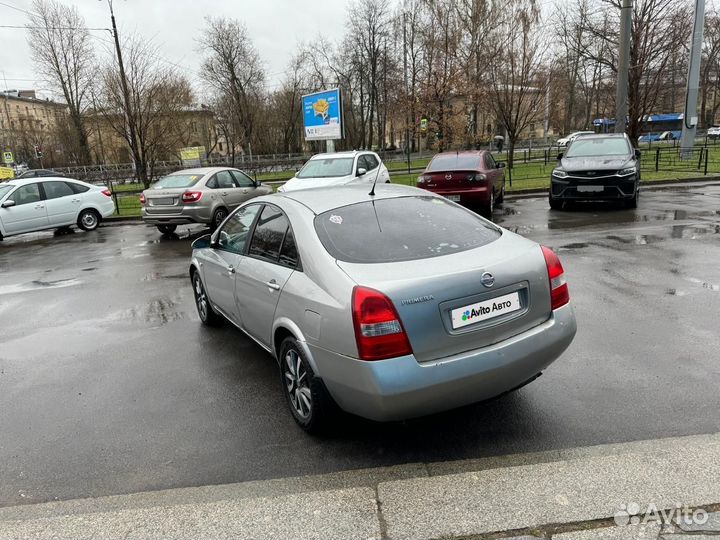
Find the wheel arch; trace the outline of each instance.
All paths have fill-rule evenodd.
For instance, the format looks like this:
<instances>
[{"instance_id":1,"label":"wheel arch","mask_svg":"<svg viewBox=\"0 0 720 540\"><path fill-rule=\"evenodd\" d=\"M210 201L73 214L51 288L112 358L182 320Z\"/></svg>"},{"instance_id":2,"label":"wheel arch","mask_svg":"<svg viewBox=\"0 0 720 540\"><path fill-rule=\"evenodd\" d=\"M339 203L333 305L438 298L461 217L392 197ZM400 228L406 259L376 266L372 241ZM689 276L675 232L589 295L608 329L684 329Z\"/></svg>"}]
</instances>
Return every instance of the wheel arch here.
<instances>
[{"instance_id":1,"label":"wheel arch","mask_svg":"<svg viewBox=\"0 0 720 540\"><path fill-rule=\"evenodd\" d=\"M279 351L282 341L288 337L292 337L296 339L299 347L301 348L313 371L318 378L322 378L302 332L296 323L289 319L285 318L281 318L276 321L273 328L272 338L272 352L277 362L280 363L279 355Z\"/></svg>"}]
</instances>

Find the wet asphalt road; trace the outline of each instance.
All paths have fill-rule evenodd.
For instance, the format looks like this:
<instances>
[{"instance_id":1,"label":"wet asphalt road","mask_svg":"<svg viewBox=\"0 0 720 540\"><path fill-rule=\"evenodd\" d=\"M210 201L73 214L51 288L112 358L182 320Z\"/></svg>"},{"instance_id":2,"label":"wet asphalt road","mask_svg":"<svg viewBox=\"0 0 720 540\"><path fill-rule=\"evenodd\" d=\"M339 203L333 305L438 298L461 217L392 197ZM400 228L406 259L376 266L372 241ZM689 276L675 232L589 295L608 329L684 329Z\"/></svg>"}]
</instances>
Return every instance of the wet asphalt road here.
<instances>
[{"instance_id":1,"label":"wet asphalt road","mask_svg":"<svg viewBox=\"0 0 720 540\"><path fill-rule=\"evenodd\" d=\"M198 322L186 273L189 251L188 228L179 231L184 238L162 239L155 230L138 225L104 227L98 231L54 237L52 233L25 235L0 244L0 506L42 501L318 473L421 461L439 461L720 431L720 336L717 328L720 309L720 185L644 193L638 211L592 206L550 213L544 198L514 200L496 212L496 222L558 250L564 263L580 328L572 346L540 379L515 394L448 413L403 423L377 424L346 416L333 435L313 439L295 426L283 400L274 360L234 328L204 329Z\"/></svg>"}]
</instances>

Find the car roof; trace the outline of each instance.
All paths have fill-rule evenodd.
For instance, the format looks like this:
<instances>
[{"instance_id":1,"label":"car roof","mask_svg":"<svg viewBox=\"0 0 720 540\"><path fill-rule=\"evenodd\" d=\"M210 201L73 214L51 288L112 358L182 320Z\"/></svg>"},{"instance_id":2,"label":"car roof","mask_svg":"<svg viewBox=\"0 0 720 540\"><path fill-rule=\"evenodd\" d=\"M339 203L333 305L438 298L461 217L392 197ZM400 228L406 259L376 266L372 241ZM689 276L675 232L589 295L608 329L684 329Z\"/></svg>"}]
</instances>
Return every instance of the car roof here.
<instances>
[{"instance_id":1,"label":"car roof","mask_svg":"<svg viewBox=\"0 0 720 540\"><path fill-rule=\"evenodd\" d=\"M63 177L44 176L42 177L37 177L19 178L11 179L5 182L0 183L0 185L6 185L8 184L16 186L21 186L34 183L50 181L54 180L65 181L73 181L78 182L80 181L69 178Z\"/></svg>"},{"instance_id":2,"label":"car roof","mask_svg":"<svg viewBox=\"0 0 720 540\"><path fill-rule=\"evenodd\" d=\"M364 183L353 184L323 188L316 188L277 193L268 197L268 202L273 198L283 198L295 201L303 205L317 215L334 209L362 202L411 196L421 196L440 197L428 191L399 184L377 184L375 188L375 196L370 196L371 184L363 182Z\"/></svg>"},{"instance_id":3,"label":"car roof","mask_svg":"<svg viewBox=\"0 0 720 540\"><path fill-rule=\"evenodd\" d=\"M212 173L218 172L224 170L239 170L234 167L220 166L217 167L201 167L185 169L180 170L169 173L168 175L185 174L206 175Z\"/></svg>"},{"instance_id":4,"label":"car roof","mask_svg":"<svg viewBox=\"0 0 720 540\"><path fill-rule=\"evenodd\" d=\"M322 159L343 158L354 157L360 154L365 153L376 154L375 152L367 150L354 150L350 151L346 151L330 153L321 153L313 155L309 160Z\"/></svg>"},{"instance_id":5,"label":"car roof","mask_svg":"<svg viewBox=\"0 0 720 540\"><path fill-rule=\"evenodd\" d=\"M618 138L626 138L626 135L623 133L591 133L593 134L588 133L588 134L582 136L583 140L592 139Z\"/></svg>"}]
</instances>

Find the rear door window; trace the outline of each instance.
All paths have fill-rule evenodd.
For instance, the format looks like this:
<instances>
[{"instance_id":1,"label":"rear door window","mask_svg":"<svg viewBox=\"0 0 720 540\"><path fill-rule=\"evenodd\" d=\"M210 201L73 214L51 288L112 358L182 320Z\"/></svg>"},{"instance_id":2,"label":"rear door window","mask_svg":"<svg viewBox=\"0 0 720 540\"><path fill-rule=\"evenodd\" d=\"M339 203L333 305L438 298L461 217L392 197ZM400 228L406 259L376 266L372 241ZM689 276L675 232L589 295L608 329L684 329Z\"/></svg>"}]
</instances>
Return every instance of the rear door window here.
<instances>
[{"instance_id":1,"label":"rear door window","mask_svg":"<svg viewBox=\"0 0 720 540\"><path fill-rule=\"evenodd\" d=\"M263 210L256 224L248 252L249 255L259 257L272 262L278 262L283 241L286 232L289 226L289 222L286 216L278 208L271 205L266 205Z\"/></svg>"},{"instance_id":2,"label":"rear door window","mask_svg":"<svg viewBox=\"0 0 720 540\"><path fill-rule=\"evenodd\" d=\"M438 197L404 197L363 202L335 209L319 215L314 220L315 229L321 242L330 255L339 260L354 263L385 263L426 259L469 250L488 244L499 238L502 234L498 228L469 211Z\"/></svg>"},{"instance_id":3,"label":"rear door window","mask_svg":"<svg viewBox=\"0 0 720 540\"><path fill-rule=\"evenodd\" d=\"M55 181L50 181L48 182L43 182L43 188L45 192L45 198L48 200L71 196L75 194L69 184L65 182Z\"/></svg>"}]
</instances>

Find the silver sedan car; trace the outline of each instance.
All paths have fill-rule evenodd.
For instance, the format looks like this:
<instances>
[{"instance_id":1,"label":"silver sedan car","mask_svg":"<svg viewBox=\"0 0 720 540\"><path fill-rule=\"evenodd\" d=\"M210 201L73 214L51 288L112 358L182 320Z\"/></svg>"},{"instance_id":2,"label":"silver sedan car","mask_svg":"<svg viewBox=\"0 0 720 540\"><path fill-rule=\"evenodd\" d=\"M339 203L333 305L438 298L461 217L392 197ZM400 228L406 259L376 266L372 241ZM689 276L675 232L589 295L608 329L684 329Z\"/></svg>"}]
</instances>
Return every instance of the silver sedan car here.
<instances>
[{"instance_id":1,"label":"silver sedan car","mask_svg":"<svg viewBox=\"0 0 720 540\"><path fill-rule=\"evenodd\" d=\"M208 167L178 171L162 178L141 194L142 218L145 223L155 225L161 233L166 234L174 232L178 224L199 223L207 224L214 229L227 217L229 213L243 203L255 197L272 193L273 189L269 186L256 181L240 170L226 167Z\"/></svg>"},{"instance_id":2,"label":"silver sedan car","mask_svg":"<svg viewBox=\"0 0 720 540\"><path fill-rule=\"evenodd\" d=\"M212 234L195 240L189 271L199 316L204 324L213 325L228 319L277 359L284 393L296 422L309 432L321 428L336 405L346 412L381 421L421 416L494 397L532 381L570 345L577 328L562 265L553 251L501 228L447 199L415 188L386 184L377 186L373 197L366 184L296 191L259 198L241 206Z\"/></svg>"}]
</instances>

